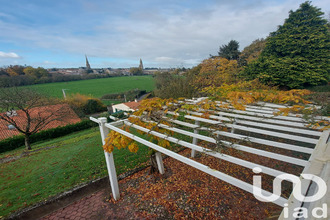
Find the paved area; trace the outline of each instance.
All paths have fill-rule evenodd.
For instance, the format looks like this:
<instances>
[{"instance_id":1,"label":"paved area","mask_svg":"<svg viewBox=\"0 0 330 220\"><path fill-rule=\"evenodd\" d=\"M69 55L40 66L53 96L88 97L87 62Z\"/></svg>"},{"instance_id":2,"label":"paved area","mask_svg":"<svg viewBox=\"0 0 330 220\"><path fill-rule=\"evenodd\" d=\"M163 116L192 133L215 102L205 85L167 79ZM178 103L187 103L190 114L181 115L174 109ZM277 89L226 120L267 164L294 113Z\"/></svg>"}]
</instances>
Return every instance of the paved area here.
<instances>
[{"instance_id":1,"label":"paved area","mask_svg":"<svg viewBox=\"0 0 330 220\"><path fill-rule=\"evenodd\" d=\"M108 201L107 203L107 198L109 198L109 190L105 189L98 192L88 196L73 203L66 207L62 208L41 219L47 219L51 220L60 219L81 219L79 220L88 219L127 219L129 213L125 212L122 210L118 210L118 207L112 206Z\"/></svg>"}]
</instances>

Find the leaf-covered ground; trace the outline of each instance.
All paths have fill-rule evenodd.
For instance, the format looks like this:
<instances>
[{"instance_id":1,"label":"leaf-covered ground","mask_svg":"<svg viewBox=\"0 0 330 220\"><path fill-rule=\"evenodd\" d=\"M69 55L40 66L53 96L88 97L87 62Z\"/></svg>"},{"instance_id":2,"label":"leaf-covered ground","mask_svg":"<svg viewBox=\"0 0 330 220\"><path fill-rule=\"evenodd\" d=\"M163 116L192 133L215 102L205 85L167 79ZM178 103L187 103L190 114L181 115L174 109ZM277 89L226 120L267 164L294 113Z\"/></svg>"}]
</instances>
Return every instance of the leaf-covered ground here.
<instances>
[{"instance_id":1,"label":"leaf-covered ground","mask_svg":"<svg viewBox=\"0 0 330 220\"><path fill-rule=\"evenodd\" d=\"M110 191L110 187L60 210L46 217L45 219L57 217L72 217L69 210L74 209L75 216L81 214L80 218L93 219L102 216L102 218L109 219L119 218L128 219L241 219L277 219L282 209L282 208L274 204L261 202L255 199L253 195L227 183L171 158L164 159L165 175L155 174L149 174L149 168L141 171L119 181L121 196L120 200L115 201L109 197ZM253 171L201 154L195 160L213 168L231 175L247 182L252 183ZM265 175L263 178L263 188L272 191L272 178ZM290 173L300 172L294 167L288 166L284 168ZM180 154L190 157L190 150L184 150ZM277 165L276 162L272 162L272 167ZM89 212L83 211L87 209L94 210ZM95 205L96 200L99 205ZM84 205L80 205L83 201ZM278 166L284 166L280 164Z\"/></svg>"},{"instance_id":2,"label":"leaf-covered ground","mask_svg":"<svg viewBox=\"0 0 330 220\"><path fill-rule=\"evenodd\" d=\"M166 174L152 176L148 175L148 171L141 172L126 179L128 186L124 193L128 193L127 196L135 198L134 204L138 211L139 216L144 217L151 217L172 218L176 219L181 218L208 219L222 218L227 219L263 219L277 214L282 210L279 206L269 203L262 203L255 199L253 195L220 180L171 158L165 161ZM196 160L208 165L212 168L216 169L246 181L252 183L252 172L239 166L219 161L220 160L206 156L200 156ZM191 152L186 150L183 154L188 157Z\"/></svg>"}]
</instances>

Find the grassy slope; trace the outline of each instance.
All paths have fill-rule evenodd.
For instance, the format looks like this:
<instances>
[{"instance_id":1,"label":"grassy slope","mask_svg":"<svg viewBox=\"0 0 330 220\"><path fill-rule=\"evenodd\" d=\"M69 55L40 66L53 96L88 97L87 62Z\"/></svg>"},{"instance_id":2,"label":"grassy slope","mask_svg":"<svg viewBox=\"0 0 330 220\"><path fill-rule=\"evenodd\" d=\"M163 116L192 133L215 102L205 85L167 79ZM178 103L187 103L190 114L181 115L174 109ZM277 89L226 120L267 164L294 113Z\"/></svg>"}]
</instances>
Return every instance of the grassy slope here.
<instances>
[{"instance_id":1,"label":"grassy slope","mask_svg":"<svg viewBox=\"0 0 330 220\"><path fill-rule=\"evenodd\" d=\"M117 93L126 91L137 88L143 90L150 91L154 89L154 80L152 76L132 76L128 77L114 77L110 78L96 79L76 81L55 83L39 84L38 85L26 86L23 88L32 88L45 94L55 97L63 98L62 89L67 89L65 94L73 94L78 93L87 95L91 95L94 97L99 98L105 94Z\"/></svg>"},{"instance_id":2,"label":"grassy slope","mask_svg":"<svg viewBox=\"0 0 330 220\"><path fill-rule=\"evenodd\" d=\"M1 184L0 193L0 216L7 216L12 212L25 207L47 199L52 196L65 191L79 184L107 175L104 154L101 145L100 134L97 127L49 141L40 143L33 146L34 149L53 146L58 146L52 149L39 151L12 162L1 164L1 171L0 180ZM136 154L130 153L127 149L115 150L114 154L117 174L123 173L140 165L148 160L147 148L140 145L140 149Z\"/></svg>"}]
</instances>

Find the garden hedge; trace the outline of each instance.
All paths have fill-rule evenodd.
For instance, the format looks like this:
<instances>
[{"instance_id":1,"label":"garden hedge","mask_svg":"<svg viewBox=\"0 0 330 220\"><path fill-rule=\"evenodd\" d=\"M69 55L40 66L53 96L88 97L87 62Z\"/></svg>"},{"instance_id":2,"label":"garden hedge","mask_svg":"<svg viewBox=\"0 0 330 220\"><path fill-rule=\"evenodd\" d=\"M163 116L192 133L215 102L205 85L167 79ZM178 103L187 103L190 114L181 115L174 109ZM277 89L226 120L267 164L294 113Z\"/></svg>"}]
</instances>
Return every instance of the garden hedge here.
<instances>
[{"instance_id":1,"label":"garden hedge","mask_svg":"<svg viewBox=\"0 0 330 220\"><path fill-rule=\"evenodd\" d=\"M36 141L46 140L63 136L74 132L79 131L93 127L97 126L97 124L88 120L84 120L82 121L77 123L55 128L44 130L30 136L30 142L33 143L38 142ZM0 141L0 153L16 149L24 145L25 141L23 135L18 135Z\"/></svg>"}]
</instances>

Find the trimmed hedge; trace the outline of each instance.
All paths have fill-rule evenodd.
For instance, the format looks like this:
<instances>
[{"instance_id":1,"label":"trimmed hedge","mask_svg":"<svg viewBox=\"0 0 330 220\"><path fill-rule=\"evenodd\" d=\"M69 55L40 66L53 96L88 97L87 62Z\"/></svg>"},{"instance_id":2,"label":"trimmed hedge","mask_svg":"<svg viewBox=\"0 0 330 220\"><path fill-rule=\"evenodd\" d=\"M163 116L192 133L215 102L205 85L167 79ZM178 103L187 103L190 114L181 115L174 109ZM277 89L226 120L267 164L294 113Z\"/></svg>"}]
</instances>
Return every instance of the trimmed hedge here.
<instances>
[{"instance_id":1,"label":"trimmed hedge","mask_svg":"<svg viewBox=\"0 0 330 220\"><path fill-rule=\"evenodd\" d=\"M134 99L143 95L147 93L146 90L132 89L134 90L125 91L127 92L118 93L106 94L101 97L101 99L119 100L124 100L126 95L126 99L129 100L133 101Z\"/></svg>"},{"instance_id":2,"label":"trimmed hedge","mask_svg":"<svg viewBox=\"0 0 330 220\"><path fill-rule=\"evenodd\" d=\"M41 131L37 133L30 136L30 144L34 143L38 141L50 139L60 137L74 132L79 131L93 127L97 127L97 124L88 120L84 120L75 124L71 124L64 126ZM18 135L13 137L5 139L1 141L0 142L0 153L2 153L8 151L13 150L22 146L25 144L25 140L23 135Z\"/></svg>"}]
</instances>

